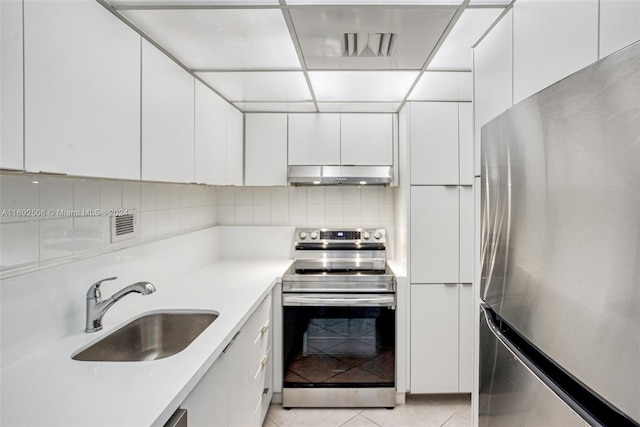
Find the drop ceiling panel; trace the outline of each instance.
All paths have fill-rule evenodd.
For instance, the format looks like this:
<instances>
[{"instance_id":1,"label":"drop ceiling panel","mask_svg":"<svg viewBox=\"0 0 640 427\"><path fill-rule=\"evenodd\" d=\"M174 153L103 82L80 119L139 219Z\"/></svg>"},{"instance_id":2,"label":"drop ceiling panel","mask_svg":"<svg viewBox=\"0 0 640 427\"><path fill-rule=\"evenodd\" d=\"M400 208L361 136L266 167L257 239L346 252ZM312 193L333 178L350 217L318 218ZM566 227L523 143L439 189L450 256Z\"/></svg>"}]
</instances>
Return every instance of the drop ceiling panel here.
<instances>
[{"instance_id":1,"label":"drop ceiling panel","mask_svg":"<svg viewBox=\"0 0 640 427\"><path fill-rule=\"evenodd\" d=\"M461 16L428 66L428 70L472 70L472 47L501 13L504 8L479 8L477 9L466 9Z\"/></svg>"},{"instance_id":2,"label":"drop ceiling panel","mask_svg":"<svg viewBox=\"0 0 640 427\"><path fill-rule=\"evenodd\" d=\"M108 4L116 8L125 7L208 7L231 6L237 5L248 6L278 5L279 4L278 0L105 0Z\"/></svg>"},{"instance_id":3,"label":"drop ceiling panel","mask_svg":"<svg viewBox=\"0 0 640 427\"><path fill-rule=\"evenodd\" d=\"M300 69L299 61L282 13L277 9L126 9L118 11L125 17L189 68L198 70L209 69Z\"/></svg>"},{"instance_id":4,"label":"drop ceiling panel","mask_svg":"<svg viewBox=\"0 0 640 427\"><path fill-rule=\"evenodd\" d=\"M349 5L392 5L396 6L401 5L458 5L462 4L462 0L286 0L287 5L342 5L340 6Z\"/></svg>"},{"instance_id":5,"label":"drop ceiling panel","mask_svg":"<svg viewBox=\"0 0 640 427\"><path fill-rule=\"evenodd\" d=\"M315 112L316 110L313 102L235 102L234 105L244 112Z\"/></svg>"},{"instance_id":6,"label":"drop ceiling panel","mask_svg":"<svg viewBox=\"0 0 640 427\"><path fill-rule=\"evenodd\" d=\"M337 101L356 102L401 102L418 75L418 71L313 71L308 73L318 102L333 102Z\"/></svg>"},{"instance_id":7,"label":"drop ceiling panel","mask_svg":"<svg viewBox=\"0 0 640 427\"><path fill-rule=\"evenodd\" d=\"M312 100L305 77L301 71L255 71L245 72L197 72L196 74L218 91L226 99L233 102L262 101L308 101Z\"/></svg>"},{"instance_id":8,"label":"drop ceiling panel","mask_svg":"<svg viewBox=\"0 0 640 427\"><path fill-rule=\"evenodd\" d=\"M405 69L420 70L456 11L456 6L394 7L390 6L370 7L331 6L305 8L291 8L290 12L306 65L308 69L335 69L356 70L363 69L374 70ZM345 33L394 33L397 40L390 57L343 57Z\"/></svg>"},{"instance_id":9,"label":"drop ceiling panel","mask_svg":"<svg viewBox=\"0 0 640 427\"><path fill-rule=\"evenodd\" d=\"M410 95L408 99L411 101L471 101L473 92L473 80L471 72L458 72L426 71L422 76Z\"/></svg>"},{"instance_id":10,"label":"drop ceiling panel","mask_svg":"<svg viewBox=\"0 0 640 427\"><path fill-rule=\"evenodd\" d=\"M394 103L372 102L338 102L340 103L332 102L318 102L318 108L320 112L354 112L359 113L382 112L395 113L401 104L398 102Z\"/></svg>"}]
</instances>

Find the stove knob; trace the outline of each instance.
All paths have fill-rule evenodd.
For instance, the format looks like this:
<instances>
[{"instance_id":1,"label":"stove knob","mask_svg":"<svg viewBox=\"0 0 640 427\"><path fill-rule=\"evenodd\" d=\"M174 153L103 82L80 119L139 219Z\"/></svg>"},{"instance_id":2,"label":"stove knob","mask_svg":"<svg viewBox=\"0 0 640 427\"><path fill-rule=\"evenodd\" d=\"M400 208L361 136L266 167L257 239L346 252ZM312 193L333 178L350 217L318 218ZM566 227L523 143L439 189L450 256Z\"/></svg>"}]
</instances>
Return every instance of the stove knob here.
<instances>
[{"instance_id":1,"label":"stove knob","mask_svg":"<svg viewBox=\"0 0 640 427\"><path fill-rule=\"evenodd\" d=\"M306 239L307 237L307 233L305 231L301 231L299 234L299 238L302 240Z\"/></svg>"},{"instance_id":2,"label":"stove knob","mask_svg":"<svg viewBox=\"0 0 640 427\"><path fill-rule=\"evenodd\" d=\"M363 237L365 240L369 240L371 236L372 235L368 232L364 232L363 235Z\"/></svg>"},{"instance_id":3,"label":"stove knob","mask_svg":"<svg viewBox=\"0 0 640 427\"><path fill-rule=\"evenodd\" d=\"M318 237L318 233L316 231L312 231L310 234L311 239L317 239Z\"/></svg>"},{"instance_id":4,"label":"stove knob","mask_svg":"<svg viewBox=\"0 0 640 427\"><path fill-rule=\"evenodd\" d=\"M377 241L378 240L382 237L382 232L378 230L377 229L374 233L374 237Z\"/></svg>"}]
</instances>

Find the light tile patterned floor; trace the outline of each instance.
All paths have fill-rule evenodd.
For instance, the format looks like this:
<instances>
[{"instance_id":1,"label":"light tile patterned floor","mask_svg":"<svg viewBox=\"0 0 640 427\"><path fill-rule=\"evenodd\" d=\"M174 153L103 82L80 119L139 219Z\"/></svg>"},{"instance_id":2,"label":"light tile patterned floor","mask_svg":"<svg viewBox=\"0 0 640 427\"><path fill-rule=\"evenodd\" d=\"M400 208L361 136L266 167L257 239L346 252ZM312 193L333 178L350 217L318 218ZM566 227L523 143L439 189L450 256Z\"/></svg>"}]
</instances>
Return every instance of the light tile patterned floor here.
<instances>
[{"instance_id":1,"label":"light tile patterned floor","mask_svg":"<svg viewBox=\"0 0 640 427\"><path fill-rule=\"evenodd\" d=\"M356 408L352 409L318 409L296 408L285 411L280 404L272 404L262 427L316 426L321 427L385 427L389 426L404 427L420 426L425 427L468 427L472 426L471 415L470 395L462 394L458 395L408 395L406 404L397 406L392 410L383 408L379 409Z\"/></svg>"}]
</instances>

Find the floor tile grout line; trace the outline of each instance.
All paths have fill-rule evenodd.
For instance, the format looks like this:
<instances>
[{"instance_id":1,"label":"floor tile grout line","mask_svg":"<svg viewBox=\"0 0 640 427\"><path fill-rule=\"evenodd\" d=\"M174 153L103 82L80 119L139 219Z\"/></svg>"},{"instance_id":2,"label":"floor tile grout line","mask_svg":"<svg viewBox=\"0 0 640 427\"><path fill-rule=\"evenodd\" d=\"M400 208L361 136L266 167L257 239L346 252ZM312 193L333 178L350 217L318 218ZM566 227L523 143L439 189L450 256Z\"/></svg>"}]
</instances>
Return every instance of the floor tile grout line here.
<instances>
[{"instance_id":1,"label":"floor tile grout line","mask_svg":"<svg viewBox=\"0 0 640 427\"><path fill-rule=\"evenodd\" d=\"M373 420L368 417L364 414L364 410L360 415L361 415L369 421L376 425L377 426L382 427L381 425L377 423Z\"/></svg>"}]
</instances>

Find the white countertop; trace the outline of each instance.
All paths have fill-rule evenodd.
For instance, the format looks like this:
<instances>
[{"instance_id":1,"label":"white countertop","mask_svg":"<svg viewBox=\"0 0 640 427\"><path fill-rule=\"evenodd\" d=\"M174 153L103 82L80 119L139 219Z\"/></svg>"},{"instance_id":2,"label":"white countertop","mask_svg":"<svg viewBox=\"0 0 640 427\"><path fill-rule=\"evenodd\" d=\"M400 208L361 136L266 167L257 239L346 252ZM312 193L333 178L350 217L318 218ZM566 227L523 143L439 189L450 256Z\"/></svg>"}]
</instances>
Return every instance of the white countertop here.
<instances>
[{"instance_id":1,"label":"white countertop","mask_svg":"<svg viewBox=\"0 0 640 427\"><path fill-rule=\"evenodd\" d=\"M90 334L83 333L84 325L78 325L78 332L6 367L1 374L2 407L0 424L4 426L124 426L139 426L162 425L179 406L217 358L226 344L267 294L292 261L284 260L220 260L168 284L157 285L157 292L149 296L129 295L117 303L104 315L102 331ZM71 354L106 335L140 314L167 309L191 309L217 311L219 316L193 343L180 353L164 359L146 362L84 362L71 360Z\"/></svg>"}]
</instances>

